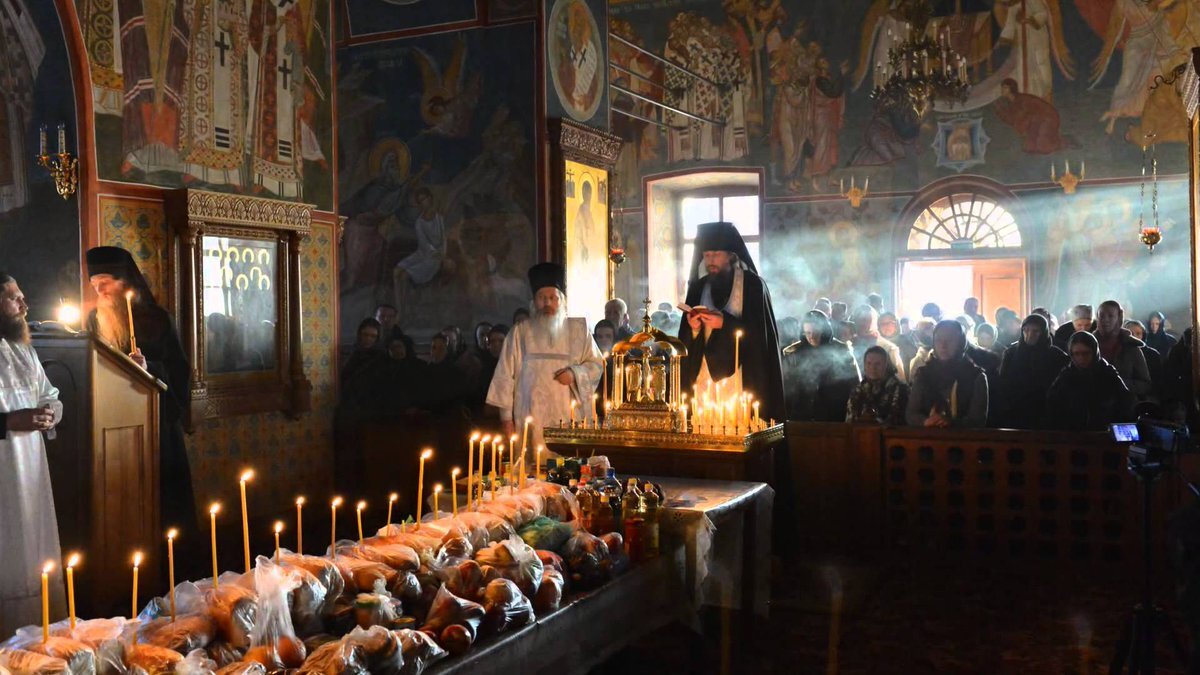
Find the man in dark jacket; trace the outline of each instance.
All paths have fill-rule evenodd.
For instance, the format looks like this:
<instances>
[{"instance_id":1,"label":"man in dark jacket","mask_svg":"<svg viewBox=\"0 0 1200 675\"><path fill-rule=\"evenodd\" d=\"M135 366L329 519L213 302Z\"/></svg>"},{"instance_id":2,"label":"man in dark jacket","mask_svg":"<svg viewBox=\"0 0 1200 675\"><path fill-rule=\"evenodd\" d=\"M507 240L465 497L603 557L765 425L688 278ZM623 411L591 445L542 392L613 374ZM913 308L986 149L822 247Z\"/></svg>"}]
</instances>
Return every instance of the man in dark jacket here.
<instances>
[{"instance_id":1,"label":"man in dark jacket","mask_svg":"<svg viewBox=\"0 0 1200 675\"><path fill-rule=\"evenodd\" d=\"M788 416L789 420L835 422L844 420L847 401L851 392L860 380L860 372L855 358L846 344L834 338L831 324L825 314L818 310L811 310L802 319L803 336L800 340L784 348L783 358Z\"/></svg>"},{"instance_id":2,"label":"man in dark jacket","mask_svg":"<svg viewBox=\"0 0 1200 675\"><path fill-rule=\"evenodd\" d=\"M1124 316L1122 306L1114 300L1107 300L1099 306L1094 334L1099 344L1100 355L1117 369L1126 385L1138 400L1153 400L1152 382L1146 360L1142 350L1146 344L1136 338L1124 327Z\"/></svg>"},{"instance_id":3,"label":"man in dark jacket","mask_svg":"<svg viewBox=\"0 0 1200 675\"><path fill-rule=\"evenodd\" d=\"M997 426L1020 429L1043 429L1045 424L1044 416L1047 391L1064 367L1069 364L1070 359L1066 353L1052 344L1047 320L1042 315L1032 314L1022 323L1022 339L1009 345L1004 353L999 370L999 377L994 402Z\"/></svg>"},{"instance_id":4,"label":"man in dark jacket","mask_svg":"<svg viewBox=\"0 0 1200 675\"><path fill-rule=\"evenodd\" d=\"M953 320L943 320L935 326L933 340L933 357L917 372L908 403L906 418L909 426L981 428L986 424L989 401L987 377L983 370L966 356L967 338L962 324Z\"/></svg>"},{"instance_id":5,"label":"man in dark jacket","mask_svg":"<svg viewBox=\"0 0 1200 675\"><path fill-rule=\"evenodd\" d=\"M1117 370L1100 355L1100 346L1095 336L1090 333L1079 331L1069 339L1071 364L1063 369L1050 388L1047 395L1047 423L1050 428L1078 431L1103 431L1112 423L1133 421L1135 397L1125 384Z\"/></svg>"},{"instance_id":6,"label":"man in dark jacket","mask_svg":"<svg viewBox=\"0 0 1200 675\"><path fill-rule=\"evenodd\" d=\"M1091 305L1081 304L1071 308L1068 313L1068 321L1060 326L1054 331L1053 344L1066 352L1069 342L1074 333L1082 331L1089 332L1095 332L1096 326L1093 317L1093 309Z\"/></svg>"}]
</instances>

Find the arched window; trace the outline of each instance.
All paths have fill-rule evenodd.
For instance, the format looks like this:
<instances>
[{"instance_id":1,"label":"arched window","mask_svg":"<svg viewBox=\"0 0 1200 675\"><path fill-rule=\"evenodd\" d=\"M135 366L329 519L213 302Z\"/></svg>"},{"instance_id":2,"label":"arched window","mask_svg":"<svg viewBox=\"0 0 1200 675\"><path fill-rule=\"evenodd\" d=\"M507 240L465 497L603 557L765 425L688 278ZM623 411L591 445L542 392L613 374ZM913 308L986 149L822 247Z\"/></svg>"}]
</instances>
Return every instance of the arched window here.
<instances>
[{"instance_id":1,"label":"arched window","mask_svg":"<svg viewBox=\"0 0 1200 675\"><path fill-rule=\"evenodd\" d=\"M981 249L1020 248L1022 244L1020 231L1013 215L1000 204L985 196L972 192L960 192L941 197L932 202L919 213L912 224L907 237L907 251L947 250L966 251Z\"/></svg>"}]
</instances>

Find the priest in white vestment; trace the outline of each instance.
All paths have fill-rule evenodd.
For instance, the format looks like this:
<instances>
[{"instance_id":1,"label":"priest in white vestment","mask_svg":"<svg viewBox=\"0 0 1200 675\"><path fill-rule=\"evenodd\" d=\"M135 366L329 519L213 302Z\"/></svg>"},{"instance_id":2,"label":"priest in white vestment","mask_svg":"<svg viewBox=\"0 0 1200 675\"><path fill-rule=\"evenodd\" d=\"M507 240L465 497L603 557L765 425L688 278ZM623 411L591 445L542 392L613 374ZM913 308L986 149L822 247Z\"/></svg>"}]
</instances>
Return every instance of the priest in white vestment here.
<instances>
[{"instance_id":1,"label":"priest in white vestment","mask_svg":"<svg viewBox=\"0 0 1200 675\"><path fill-rule=\"evenodd\" d=\"M530 285L534 295L532 318L513 327L506 339L485 402L499 409L505 437L522 432L525 418L531 415L535 420L530 426L530 448L542 444L542 427L555 426L571 418L571 402L577 400L576 421L593 420L592 397L602 373L604 361L584 318L566 317L565 269L555 263L540 263L529 270Z\"/></svg>"},{"instance_id":2,"label":"priest in white vestment","mask_svg":"<svg viewBox=\"0 0 1200 675\"><path fill-rule=\"evenodd\" d=\"M0 272L0 640L22 626L41 623L41 597L40 576L44 563L54 561L57 579L51 584L52 616L61 618L64 608L62 585L57 570L61 569L61 552L43 433L51 431L61 419L62 408L57 389L50 383L30 342L29 331L25 318L28 308L20 288L12 277Z\"/></svg>"}]
</instances>

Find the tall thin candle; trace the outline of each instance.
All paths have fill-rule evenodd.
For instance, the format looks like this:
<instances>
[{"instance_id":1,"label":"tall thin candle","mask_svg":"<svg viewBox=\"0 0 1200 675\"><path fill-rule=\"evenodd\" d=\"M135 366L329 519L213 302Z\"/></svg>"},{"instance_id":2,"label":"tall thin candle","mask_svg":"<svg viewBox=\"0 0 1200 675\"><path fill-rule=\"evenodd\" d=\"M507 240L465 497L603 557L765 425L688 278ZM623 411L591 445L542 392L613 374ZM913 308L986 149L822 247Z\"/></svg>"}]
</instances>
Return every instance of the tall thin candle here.
<instances>
[{"instance_id":1,"label":"tall thin candle","mask_svg":"<svg viewBox=\"0 0 1200 675\"><path fill-rule=\"evenodd\" d=\"M508 474L507 478L510 488L510 492L512 491L515 480L515 472L514 453L517 440L516 434L512 434L510 437L510 441L508 451Z\"/></svg>"},{"instance_id":2,"label":"tall thin candle","mask_svg":"<svg viewBox=\"0 0 1200 675\"><path fill-rule=\"evenodd\" d=\"M362 512L366 509L367 504L364 500L360 500L356 506L356 513L359 545L362 545L364 539L362 523Z\"/></svg>"},{"instance_id":3,"label":"tall thin candle","mask_svg":"<svg viewBox=\"0 0 1200 675\"><path fill-rule=\"evenodd\" d=\"M300 496L295 500L297 519L297 546L296 551L297 555L302 555L303 543L302 509L306 501L305 497Z\"/></svg>"},{"instance_id":4,"label":"tall thin candle","mask_svg":"<svg viewBox=\"0 0 1200 675\"><path fill-rule=\"evenodd\" d=\"M133 555L132 561L133 567L133 579L130 617L133 618L137 617L139 567L143 559L143 555L141 551L136 551Z\"/></svg>"},{"instance_id":5,"label":"tall thin candle","mask_svg":"<svg viewBox=\"0 0 1200 675\"><path fill-rule=\"evenodd\" d=\"M524 420L524 425L521 449L521 453L523 457L527 453L529 436L529 428L534 419L532 416L526 416Z\"/></svg>"},{"instance_id":6,"label":"tall thin candle","mask_svg":"<svg viewBox=\"0 0 1200 675\"><path fill-rule=\"evenodd\" d=\"M735 333L735 346L734 373L734 377L738 377L739 383L741 379L738 375L740 356L740 341L743 335L743 331L739 328Z\"/></svg>"},{"instance_id":7,"label":"tall thin candle","mask_svg":"<svg viewBox=\"0 0 1200 675\"><path fill-rule=\"evenodd\" d=\"M131 353L137 352L137 348L136 337L133 319L132 304L134 296L134 290L128 290L125 294L128 322L130 333Z\"/></svg>"},{"instance_id":8,"label":"tall thin candle","mask_svg":"<svg viewBox=\"0 0 1200 675\"><path fill-rule=\"evenodd\" d=\"M389 496L388 501L387 518L385 530L389 530L392 518L392 512L394 504L398 501L398 493L393 492Z\"/></svg>"},{"instance_id":9,"label":"tall thin candle","mask_svg":"<svg viewBox=\"0 0 1200 675\"><path fill-rule=\"evenodd\" d=\"M343 502L342 497L336 495L331 502L331 538L330 555L336 560L336 515L337 509Z\"/></svg>"},{"instance_id":10,"label":"tall thin candle","mask_svg":"<svg viewBox=\"0 0 1200 675\"><path fill-rule=\"evenodd\" d=\"M280 562L280 535L285 524L281 521L276 521L274 525L275 549L274 559L277 566Z\"/></svg>"},{"instance_id":11,"label":"tall thin candle","mask_svg":"<svg viewBox=\"0 0 1200 675\"><path fill-rule=\"evenodd\" d=\"M475 430L469 438L469 449L466 490L467 494L467 504L469 509L472 498L472 480L474 473L474 458L475 442L480 439L480 432Z\"/></svg>"},{"instance_id":12,"label":"tall thin candle","mask_svg":"<svg viewBox=\"0 0 1200 675\"><path fill-rule=\"evenodd\" d=\"M49 600L48 577L49 573L53 570L54 564L52 561L48 561L44 564L41 576L42 598L42 629L43 643L47 642L49 637Z\"/></svg>"},{"instance_id":13,"label":"tall thin candle","mask_svg":"<svg viewBox=\"0 0 1200 675\"><path fill-rule=\"evenodd\" d=\"M440 483L436 483L433 487L433 518L436 519L439 517L439 497L443 490L443 485Z\"/></svg>"},{"instance_id":14,"label":"tall thin candle","mask_svg":"<svg viewBox=\"0 0 1200 675\"><path fill-rule=\"evenodd\" d=\"M73 578L73 569L80 563L80 555L77 553L72 553L67 562L66 567L68 598L69 626L72 633L74 632L76 625L76 621L75 600Z\"/></svg>"},{"instance_id":15,"label":"tall thin candle","mask_svg":"<svg viewBox=\"0 0 1200 675\"><path fill-rule=\"evenodd\" d=\"M248 525L248 515L246 491L246 483L254 478L254 469L248 469L243 471L239 479L243 533L243 543L245 568L248 575L251 571L251 564Z\"/></svg>"},{"instance_id":16,"label":"tall thin candle","mask_svg":"<svg viewBox=\"0 0 1200 675\"><path fill-rule=\"evenodd\" d=\"M422 451L419 460L419 469L418 492L416 523L415 528L420 529L421 518L423 507L423 481L425 462L432 457L433 451L431 448L427 448Z\"/></svg>"},{"instance_id":17,"label":"tall thin candle","mask_svg":"<svg viewBox=\"0 0 1200 675\"><path fill-rule=\"evenodd\" d=\"M542 480L543 477L541 469L542 465L541 460L541 454L544 449L543 445L539 444L536 449L536 462L535 469L536 475L538 480Z\"/></svg>"},{"instance_id":18,"label":"tall thin candle","mask_svg":"<svg viewBox=\"0 0 1200 675\"><path fill-rule=\"evenodd\" d=\"M178 531L173 528L167 531L168 551L169 573L169 595L171 619L173 623L176 616L175 591L175 574L173 548L174 540L178 535Z\"/></svg>"},{"instance_id":19,"label":"tall thin candle","mask_svg":"<svg viewBox=\"0 0 1200 675\"><path fill-rule=\"evenodd\" d=\"M492 437L490 434L482 436L479 445L479 449L478 468L476 476L478 487L478 497L481 504L483 497L483 483L485 464L485 447ZM469 494L468 500L469 504L472 498Z\"/></svg>"},{"instance_id":20,"label":"tall thin candle","mask_svg":"<svg viewBox=\"0 0 1200 675\"><path fill-rule=\"evenodd\" d=\"M218 570L218 557L216 527L216 517L221 508L220 502L215 502L210 505L209 511L210 517L211 543L212 555L213 584L214 590L219 589Z\"/></svg>"},{"instance_id":21,"label":"tall thin candle","mask_svg":"<svg viewBox=\"0 0 1200 675\"><path fill-rule=\"evenodd\" d=\"M452 513L456 518L458 514L457 495L457 479L461 472L461 471L457 466L451 469L452 501Z\"/></svg>"},{"instance_id":22,"label":"tall thin candle","mask_svg":"<svg viewBox=\"0 0 1200 675\"><path fill-rule=\"evenodd\" d=\"M495 446L493 446L492 461L490 477L490 488L491 498L494 502L496 495L497 473L497 450ZM503 453L503 445L499 446L499 451L502 456Z\"/></svg>"}]
</instances>

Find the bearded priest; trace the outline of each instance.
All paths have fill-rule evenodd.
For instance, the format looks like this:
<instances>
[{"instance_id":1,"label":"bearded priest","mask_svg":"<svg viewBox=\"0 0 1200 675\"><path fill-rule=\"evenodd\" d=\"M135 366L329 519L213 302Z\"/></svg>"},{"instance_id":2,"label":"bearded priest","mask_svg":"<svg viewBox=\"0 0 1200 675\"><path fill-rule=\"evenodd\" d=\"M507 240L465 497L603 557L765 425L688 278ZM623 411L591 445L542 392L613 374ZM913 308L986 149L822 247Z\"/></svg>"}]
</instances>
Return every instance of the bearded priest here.
<instances>
[{"instance_id":1,"label":"bearded priest","mask_svg":"<svg viewBox=\"0 0 1200 675\"><path fill-rule=\"evenodd\" d=\"M542 443L542 427L555 425L571 418L571 401L577 401L576 420L588 421L593 418L592 397L602 373L604 361L584 318L568 318L564 267L553 263L541 263L531 268L528 273L533 298L531 319L513 327L506 339L485 402L499 409L504 436L520 433L526 416L533 416L530 442L533 448Z\"/></svg>"},{"instance_id":2,"label":"bearded priest","mask_svg":"<svg viewBox=\"0 0 1200 675\"><path fill-rule=\"evenodd\" d=\"M49 381L31 344L29 328L26 322L27 306L20 288L12 277L0 272L0 543L0 636L8 636L19 627L37 622L41 614L39 572L46 560L60 560L60 546L47 457L43 433L51 433L61 419L63 410L58 391ZM56 617L62 608L62 584L54 583L51 592Z\"/></svg>"}]
</instances>

